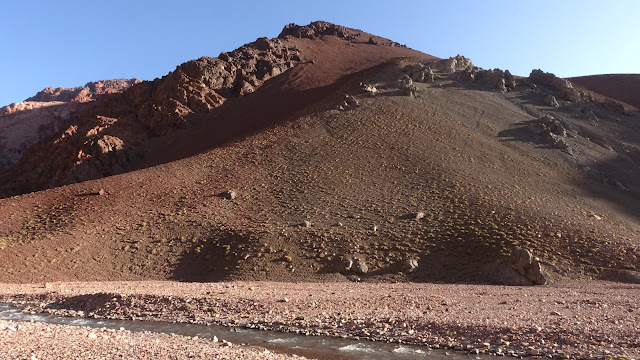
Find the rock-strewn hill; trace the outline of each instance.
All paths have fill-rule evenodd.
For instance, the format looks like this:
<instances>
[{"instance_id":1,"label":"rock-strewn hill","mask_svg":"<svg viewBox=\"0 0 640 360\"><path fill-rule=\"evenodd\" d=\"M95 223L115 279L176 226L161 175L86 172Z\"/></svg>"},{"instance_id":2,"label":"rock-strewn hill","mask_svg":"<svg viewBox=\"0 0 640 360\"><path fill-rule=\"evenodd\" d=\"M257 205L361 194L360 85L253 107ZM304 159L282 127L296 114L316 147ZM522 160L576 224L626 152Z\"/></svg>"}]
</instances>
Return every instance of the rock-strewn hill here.
<instances>
[{"instance_id":1,"label":"rock-strewn hill","mask_svg":"<svg viewBox=\"0 0 640 360\"><path fill-rule=\"evenodd\" d=\"M205 281L224 279L407 281L487 282L528 285L584 276L638 282L640 211L639 114L598 98L551 74L535 69L527 78L515 77L508 70L479 68L461 55L441 60L360 31L320 22L306 26L288 25L278 39L260 39L216 59L204 58L185 63L162 79L139 84L77 114L74 125L50 143L39 144L13 169L15 176L4 189L17 192L75 182L79 183L0 200L0 253L0 281L154 279Z\"/></svg>"}]
</instances>

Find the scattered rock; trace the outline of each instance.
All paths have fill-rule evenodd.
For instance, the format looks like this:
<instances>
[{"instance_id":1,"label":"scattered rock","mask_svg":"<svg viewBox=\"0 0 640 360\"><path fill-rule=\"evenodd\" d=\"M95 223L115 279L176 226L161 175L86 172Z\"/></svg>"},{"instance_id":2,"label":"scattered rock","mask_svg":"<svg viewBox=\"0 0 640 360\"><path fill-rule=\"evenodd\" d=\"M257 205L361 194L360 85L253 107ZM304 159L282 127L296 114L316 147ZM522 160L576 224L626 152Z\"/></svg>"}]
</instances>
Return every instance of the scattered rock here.
<instances>
[{"instance_id":1,"label":"scattered rock","mask_svg":"<svg viewBox=\"0 0 640 360\"><path fill-rule=\"evenodd\" d=\"M417 87L413 85L413 80L406 74L402 74L399 80L398 81L400 90L401 90L402 95L414 97L417 91Z\"/></svg>"},{"instance_id":2,"label":"scattered rock","mask_svg":"<svg viewBox=\"0 0 640 360\"><path fill-rule=\"evenodd\" d=\"M219 197L221 197L228 200L234 200L237 196L236 192L232 190L228 190L219 194Z\"/></svg>"},{"instance_id":3,"label":"scattered rock","mask_svg":"<svg viewBox=\"0 0 640 360\"><path fill-rule=\"evenodd\" d=\"M338 109L341 110L347 110L358 106L359 104L358 100L356 99L352 96L347 94L346 96L345 94L344 100L339 104Z\"/></svg>"},{"instance_id":4,"label":"scattered rock","mask_svg":"<svg viewBox=\"0 0 640 360\"><path fill-rule=\"evenodd\" d=\"M342 259L341 263L339 265L338 271L343 273L346 272L351 271L353 265L353 261L350 259Z\"/></svg>"},{"instance_id":5,"label":"scattered rock","mask_svg":"<svg viewBox=\"0 0 640 360\"><path fill-rule=\"evenodd\" d=\"M415 214L415 219L418 220L423 219L425 216L424 212L419 212Z\"/></svg>"},{"instance_id":6,"label":"scattered rock","mask_svg":"<svg viewBox=\"0 0 640 360\"><path fill-rule=\"evenodd\" d=\"M364 260L365 259L358 258L354 259L353 264L351 268L354 272L361 275L366 274L369 270L368 266Z\"/></svg>"},{"instance_id":7,"label":"scattered rock","mask_svg":"<svg viewBox=\"0 0 640 360\"><path fill-rule=\"evenodd\" d=\"M406 74L402 74L398 80L400 89L401 88L406 88L413 85L413 81L410 76L409 76Z\"/></svg>"},{"instance_id":8,"label":"scattered rock","mask_svg":"<svg viewBox=\"0 0 640 360\"><path fill-rule=\"evenodd\" d=\"M371 94L369 95L375 96L378 92L377 88L372 85L368 84L363 82L364 83L360 83L360 86L364 92Z\"/></svg>"},{"instance_id":9,"label":"scattered rock","mask_svg":"<svg viewBox=\"0 0 640 360\"><path fill-rule=\"evenodd\" d=\"M419 265L417 260L415 259L407 259L402 262L402 267L403 271L410 273L416 271Z\"/></svg>"},{"instance_id":10,"label":"scattered rock","mask_svg":"<svg viewBox=\"0 0 640 360\"><path fill-rule=\"evenodd\" d=\"M305 219L301 225L302 227L309 228L313 225L312 224L310 221L306 220Z\"/></svg>"},{"instance_id":11,"label":"scattered rock","mask_svg":"<svg viewBox=\"0 0 640 360\"><path fill-rule=\"evenodd\" d=\"M378 42L372 37L370 37L367 43L373 45L378 45Z\"/></svg>"},{"instance_id":12,"label":"scattered rock","mask_svg":"<svg viewBox=\"0 0 640 360\"><path fill-rule=\"evenodd\" d=\"M551 95L547 95L544 99L544 103L548 106L556 108L560 106L555 97L556 96Z\"/></svg>"}]
</instances>

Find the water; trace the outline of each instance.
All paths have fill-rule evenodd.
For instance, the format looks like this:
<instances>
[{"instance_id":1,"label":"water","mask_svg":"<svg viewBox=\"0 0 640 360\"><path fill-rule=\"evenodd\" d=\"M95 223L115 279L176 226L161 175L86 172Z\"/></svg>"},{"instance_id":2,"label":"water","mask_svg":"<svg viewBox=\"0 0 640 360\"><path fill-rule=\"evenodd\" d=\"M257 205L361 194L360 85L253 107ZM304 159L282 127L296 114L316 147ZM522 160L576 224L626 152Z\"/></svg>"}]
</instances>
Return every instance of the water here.
<instances>
[{"instance_id":1,"label":"water","mask_svg":"<svg viewBox=\"0 0 640 360\"><path fill-rule=\"evenodd\" d=\"M306 336L297 334L239 328L233 328L192 324L151 321L113 320L86 318L61 317L48 314L34 314L24 313L14 306L7 304L0 304L0 320L30 321L54 324L99 328L118 329L123 328L130 331L145 331L159 333L173 334L211 339L215 336L219 339L228 341L234 344L244 344L266 348L274 352L299 355L317 359L365 359L369 360L386 359L395 359L399 360L410 359L480 360L488 357L473 356L462 353L447 352L420 347L369 341L360 341L347 339L317 336Z\"/></svg>"}]
</instances>

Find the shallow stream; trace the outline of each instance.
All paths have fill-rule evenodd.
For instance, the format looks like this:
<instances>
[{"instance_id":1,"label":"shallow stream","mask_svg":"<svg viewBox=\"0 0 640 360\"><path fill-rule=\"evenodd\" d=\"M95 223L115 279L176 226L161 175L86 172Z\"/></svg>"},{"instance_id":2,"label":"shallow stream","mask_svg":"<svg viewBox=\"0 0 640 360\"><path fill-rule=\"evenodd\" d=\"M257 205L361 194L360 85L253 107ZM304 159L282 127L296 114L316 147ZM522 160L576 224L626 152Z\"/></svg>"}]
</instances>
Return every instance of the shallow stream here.
<instances>
[{"instance_id":1,"label":"shallow stream","mask_svg":"<svg viewBox=\"0 0 640 360\"><path fill-rule=\"evenodd\" d=\"M47 314L37 314L23 313L20 309L8 304L0 304L0 320L29 321L63 325L82 326L97 328L119 329L123 328L130 331L145 331L149 332L173 334L211 339L215 336L221 340L225 340L234 344L243 344L265 348L278 353L295 354L317 359L395 359L399 360L412 359L480 360L488 357L458 353L452 351L436 350L420 347L388 343L317 336L307 336L297 334L229 327L152 321L110 320L86 318L63 317Z\"/></svg>"}]
</instances>

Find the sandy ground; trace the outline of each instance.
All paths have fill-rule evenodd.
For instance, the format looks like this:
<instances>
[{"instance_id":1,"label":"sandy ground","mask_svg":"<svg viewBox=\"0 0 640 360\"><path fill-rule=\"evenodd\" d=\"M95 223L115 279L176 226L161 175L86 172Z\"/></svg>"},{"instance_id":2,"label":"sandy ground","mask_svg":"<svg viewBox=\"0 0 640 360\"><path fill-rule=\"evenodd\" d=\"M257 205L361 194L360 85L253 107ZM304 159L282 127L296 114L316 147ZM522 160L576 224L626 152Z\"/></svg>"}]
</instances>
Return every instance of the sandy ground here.
<instances>
[{"instance_id":1,"label":"sandy ground","mask_svg":"<svg viewBox=\"0 0 640 360\"><path fill-rule=\"evenodd\" d=\"M446 284L289 283L255 282L205 283L151 282L104 282L100 283L1 284L0 301L17 303L28 311L42 311L67 315L117 319L162 320L271 329L319 335L344 336L446 348L475 353L489 353L519 356L553 355L558 358L640 358L640 309L636 301L640 296L640 286L605 282L584 282L538 287L516 287ZM66 330L85 340L88 348L100 351L99 343L86 340L88 330ZM48 347L68 348L66 338L51 338ZM37 332L25 332L17 346L32 344L23 338L36 337ZM198 354L202 340L198 340L187 350ZM12 335L2 330L0 339L7 341ZM159 335L142 334L140 339L150 339Z\"/></svg>"}]
</instances>

